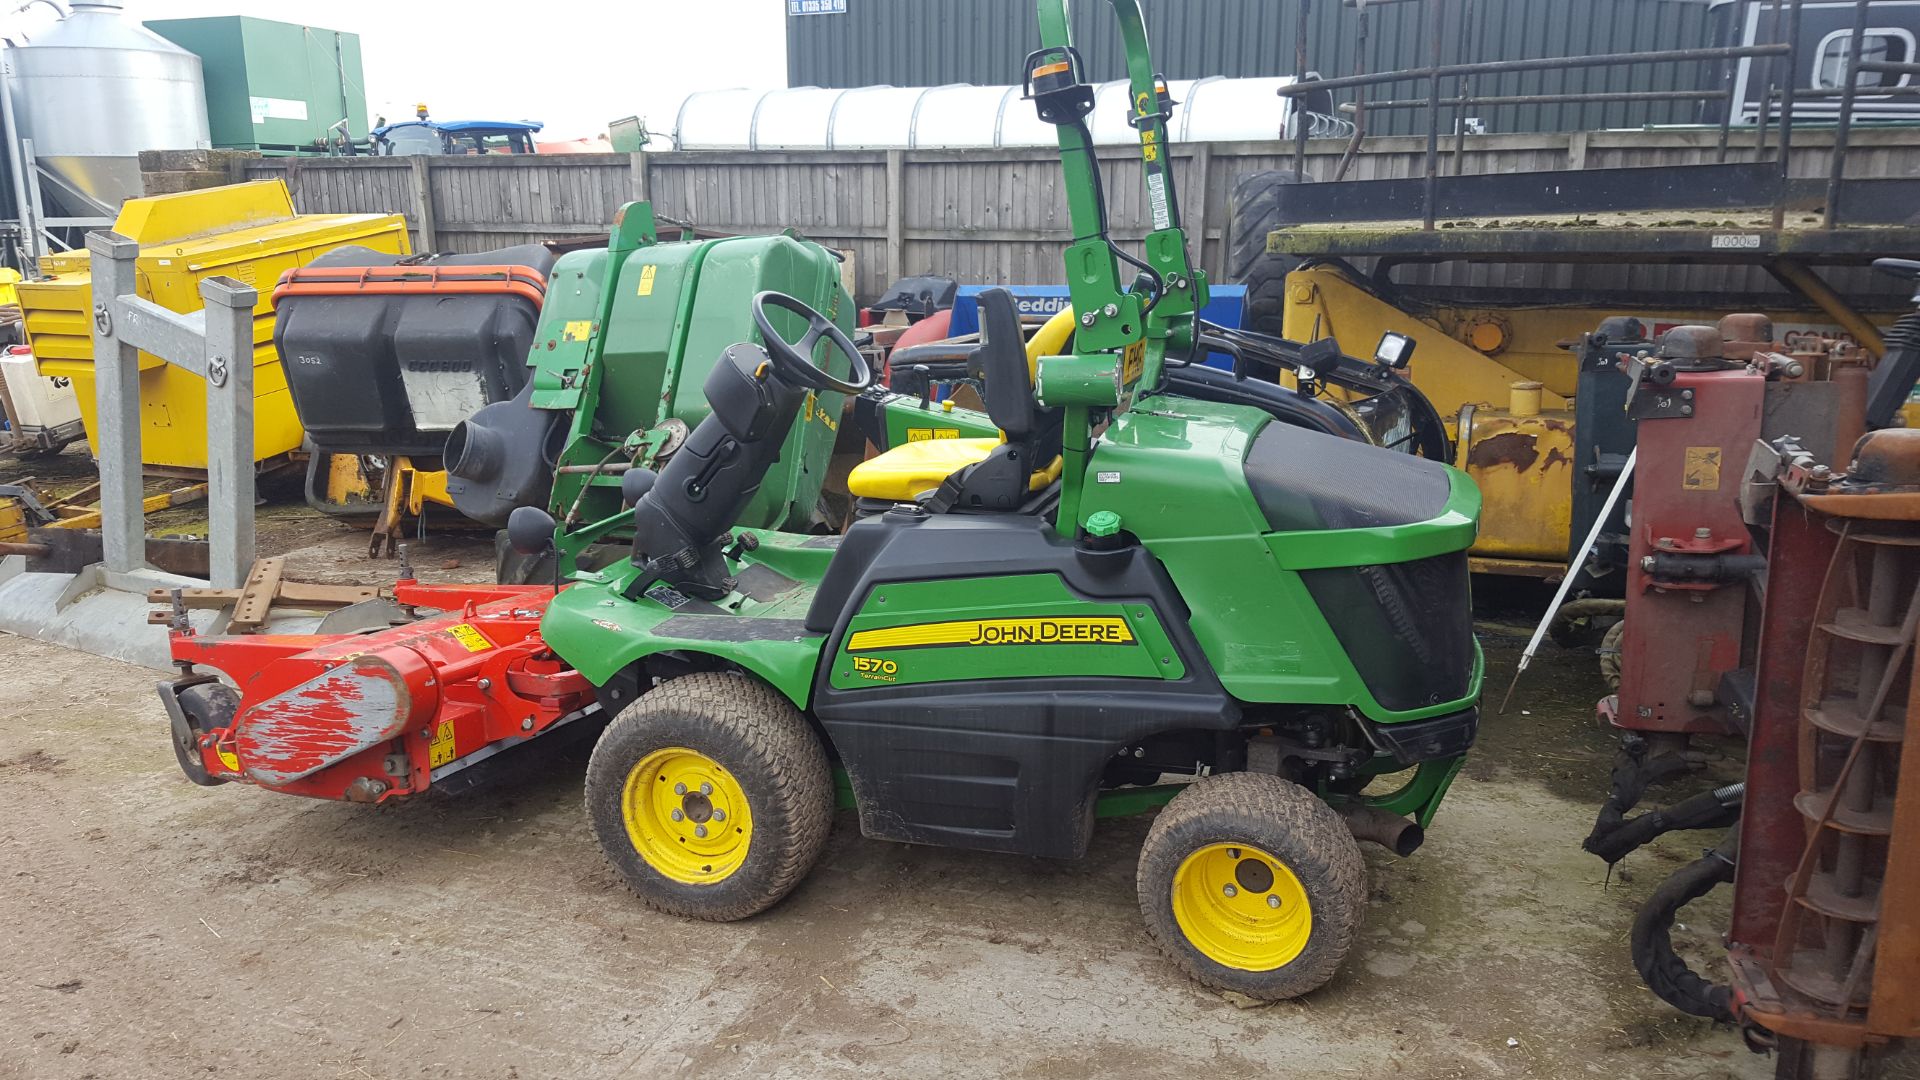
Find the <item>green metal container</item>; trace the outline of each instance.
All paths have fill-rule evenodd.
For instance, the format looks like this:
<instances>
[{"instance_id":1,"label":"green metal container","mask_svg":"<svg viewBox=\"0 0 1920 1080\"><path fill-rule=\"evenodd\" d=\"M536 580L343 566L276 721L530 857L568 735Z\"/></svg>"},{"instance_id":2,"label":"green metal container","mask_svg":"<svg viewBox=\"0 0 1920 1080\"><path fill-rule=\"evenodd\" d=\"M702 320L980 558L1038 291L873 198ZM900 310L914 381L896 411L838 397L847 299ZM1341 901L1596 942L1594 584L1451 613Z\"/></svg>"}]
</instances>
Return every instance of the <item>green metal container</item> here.
<instances>
[{"instance_id":1,"label":"green metal container","mask_svg":"<svg viewBox=\"0 0 1920 1080\"><path fill-rule=\"evenodd\" d=\"M348 137L364 141L369 132L359 38L355 34L247 16L223 16L147 22L147 28L201 57L206 90L210 134L214 147L277 153L321 152L327 144L329 128L346 119Z\"/></svg>"}]
</instances>

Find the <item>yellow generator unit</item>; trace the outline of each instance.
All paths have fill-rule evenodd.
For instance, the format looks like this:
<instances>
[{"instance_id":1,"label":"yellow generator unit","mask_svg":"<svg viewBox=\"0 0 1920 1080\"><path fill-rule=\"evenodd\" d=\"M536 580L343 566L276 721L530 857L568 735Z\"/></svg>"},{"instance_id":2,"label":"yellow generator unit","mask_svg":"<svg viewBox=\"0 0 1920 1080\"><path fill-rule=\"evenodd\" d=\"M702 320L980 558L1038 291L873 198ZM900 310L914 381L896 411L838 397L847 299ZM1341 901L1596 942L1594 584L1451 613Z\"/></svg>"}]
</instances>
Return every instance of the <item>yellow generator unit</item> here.
<instances>
[{"instance_id":1,"label":"yellow generator unit","mask_svg":"<svg viewBox=\"0 0 1920 1080\"><path fill-rule=\"evenodd\" d=\"M266 462L299 448L303 434L273 340L272 288L282 273L342 245L359 245L380 252L406 255L410 246L404 220L399 214L296 214L287 187L276 179L127 201L116 220L114 231L139 243L139 295L173 311L187 313L201 309L200 281L222 275L253 285L260 292L255 312L255 461ZM44 279L17 285L26 330L42 375L72 379L90 448L98 452L91 309L92 295L87 253L81 251L49 256L40 263ZM207 466L204 380L143 352L139 358L142 417L141 445L145 466L157 470L204 471Z\"/></svg>"},{"instance_id":2,"label":"yellow generator unit","mask_svg":"<svg viewBox=\"0 0 1920 1080\"><path fill-rule=\"evenodd\" d=\"M1574 475L1574 414L1570 409L1542 410L1544 387L1536 380L1512 382L1506 402L1462 405L1456 415L1456 466L1471 475L1483 494L1481 532L1472 554L1477 569L1486 572L1533 574L1543 566L1558 567L1566 559L1571 528Z\"/></svg>"}]
</instances>

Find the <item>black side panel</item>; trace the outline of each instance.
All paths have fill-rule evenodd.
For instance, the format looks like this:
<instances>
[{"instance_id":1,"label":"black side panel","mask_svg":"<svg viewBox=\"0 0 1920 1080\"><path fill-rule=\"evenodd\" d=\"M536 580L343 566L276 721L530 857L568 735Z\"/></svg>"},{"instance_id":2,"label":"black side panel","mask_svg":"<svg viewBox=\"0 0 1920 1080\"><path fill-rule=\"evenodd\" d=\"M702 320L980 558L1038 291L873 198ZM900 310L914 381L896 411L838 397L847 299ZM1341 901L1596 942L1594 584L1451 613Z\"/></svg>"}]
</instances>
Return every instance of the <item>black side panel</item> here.
<instances>
[{"instance_id":1,"label":"black side panel","mask_svg":"<svg viewBox=\"0 0 1920 1080\"><path fill-rule=\"evenodd\" d=\"M1638 422L1627 414L1625 405L1632 382L1618 367L1617 356L1653 348L1650 331L1640 320L1616 316L1603 321L1594 334L1586 336L1578 352L1580 367L1573 405L1575 412L1574 440L1575 444L1569 560L1583 543L1636 442ZM1576 587L1604 596L1624 595L1628 532L1625 515L1632 491L1631 481L1610 518L1593 553L1580 567Z\"/></svg>"},{"instance_id":2,"label":"black side panel","mask_svg":"<svg viewBox=\"0 0 1920 1080\"><path fill-rule=\"evenodd\" d=\"M1180 680L1075 677L963 681L928 685L837 690L829 685L830 662L820 664L812 706L850 775L865 834L877 838L1059 857L1083 854L1093 826L1095 793L1104 765L1123 747L1153 733L1175 729L1230 730L1239 723L1239 708L1220 687L1188 627L1189 613L1160 563L1138 547L1090 557L1027 516L932 516L897 511L856 522L847 533L806 622L830 626L825 657L837 655L851 617L874 587L891 582L1052 573L1087 599L1151 607L1168 631L1189 675Z\"/></svg>"}]
</instances>

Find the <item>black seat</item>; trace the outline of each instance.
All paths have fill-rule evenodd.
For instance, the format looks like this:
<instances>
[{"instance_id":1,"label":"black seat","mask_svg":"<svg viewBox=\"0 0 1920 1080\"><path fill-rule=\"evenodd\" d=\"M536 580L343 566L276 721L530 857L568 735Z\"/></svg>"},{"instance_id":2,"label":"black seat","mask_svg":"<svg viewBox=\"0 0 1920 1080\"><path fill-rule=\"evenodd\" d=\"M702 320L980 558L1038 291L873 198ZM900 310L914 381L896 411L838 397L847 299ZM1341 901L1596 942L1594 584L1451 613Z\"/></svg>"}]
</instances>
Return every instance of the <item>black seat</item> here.
<instances>
[{"instance_id":1,"label":"black seat","mask_svg":"<svg viewBox=\"0 0 1920 1080\"><path fill-rule=\"evenodd\" d=\"M1018 511L1027 503L1032 473L1042 462L1037 461L1036 444L1042 428L1043 413L1034 399L1031 373L1013 295L1008 290L996 288L983 291L978 298L981 322L981 344L969 358L970 374L982 383L983 398L989 418L1007 439L982 460L949 476L925 504L930 511Z\"/></svg>"}]
</instances>

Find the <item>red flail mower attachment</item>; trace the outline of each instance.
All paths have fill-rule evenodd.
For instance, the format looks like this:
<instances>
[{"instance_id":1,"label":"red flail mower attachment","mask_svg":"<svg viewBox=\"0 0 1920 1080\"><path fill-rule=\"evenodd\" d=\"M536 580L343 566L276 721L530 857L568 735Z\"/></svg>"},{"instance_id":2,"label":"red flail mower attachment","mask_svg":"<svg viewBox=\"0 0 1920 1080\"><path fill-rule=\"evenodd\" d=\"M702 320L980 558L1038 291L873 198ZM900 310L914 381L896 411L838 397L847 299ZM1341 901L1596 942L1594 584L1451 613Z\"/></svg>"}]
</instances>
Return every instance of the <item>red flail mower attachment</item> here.
<instances>
[{"instance_id":1,"label":"red flail mower attachment","mask_svg":"<svg viewBox=\"0 0 1920 1080\"><path fill-rule=\"evenodd\" d=\"M596 701L588 680L555 656L537 632L553 589L539 586L428 586L405 581L394 587L394 601L407 608L440 613L367 633L307 635L249 634L202 636L177 626L170 634L171 655L187 674L159 686L171 720L176 752L189 778L204 785L241 781L292 794L369 803L426 790L435 780L591 711ZM240 688L237 693L197 667L218 670Z\"/></svg>"}]
</instances>

